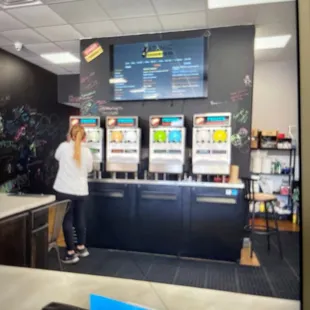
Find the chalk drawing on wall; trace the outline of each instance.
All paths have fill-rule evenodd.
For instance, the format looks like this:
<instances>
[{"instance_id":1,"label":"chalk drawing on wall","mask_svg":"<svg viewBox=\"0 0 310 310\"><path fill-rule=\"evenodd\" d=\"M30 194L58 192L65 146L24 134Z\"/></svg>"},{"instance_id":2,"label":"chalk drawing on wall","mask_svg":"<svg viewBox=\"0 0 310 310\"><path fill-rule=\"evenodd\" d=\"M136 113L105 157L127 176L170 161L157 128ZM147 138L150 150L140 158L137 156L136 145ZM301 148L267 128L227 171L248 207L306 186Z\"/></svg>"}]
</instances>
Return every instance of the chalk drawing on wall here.
<instances>
[{"instance_id":1,"label":"chalk drawing on wall","mask_svg":"<svg viewBox=\"0 0 310 310\"><path fill-rule=\"evenodd\" d=\"M246 124L249 118L249 111L244 109L241 109L241 110L237 112L237 113L233 115L233 119L238 123L242 124Z\"/></svg>"},{"instance_id":2,"label":"chalk drawing on wall","mask_svg":"<svg viewBox=\"0 0 310 310\"><path fill-rule=\"evenodd\" d=\"M98 115L98 105L92 100L84 100L86 101L82 101L81 106L81 114L86 116L87 115Z\"/></svg>"},{"instance_id":3,"label":"chalk drawing on wall","mask_svg":"<svg viewBox=\"0 0 310 310\"><path fill-rule=\"evenodd\" d=\"M249 131L244 127L240 127L242 128L239 128L232 134L231 139L232 146L237 149L242 153L249 153L250 149L250 142Z\"/></svg>"},{"instance_id":4,"label":"chalk drawing on wall","mask_svg":"<svg viewBox=\"0 0 310 310\"><path fill-rule=\"evenodd\" d=\"M114 105L114 104L106 100L101 98L97 98L97 88L99 84L96 78L95 72L92 72L80 78L81 84L81 88L83 91L80 98L81 108L81 114L86 116L87 115L111 116L117 116L123 109L123 107Z\"/></svg>"},{"instance_id":5,"label":"chalk drawing on wall","mask_svg":"<svg viewBox=\"0 0 310 310\"><path fill-rule=\"evenodd\" d=\"M2 115L0 113L0 137L3 137L4 135L4 120Z\"/></svg>"},{"instance_id":6,"label":"chalk drawing on wall","mask_svg":"<svg viewBox=\"0 0 310 310\"><path fill-rule=\"evenodd\" d=\"M243 101L245 98L249 96L249 92L248 89L240 89L242 90L238 90L230 93L230 100L233 102Z\"/></svg>"},{"instance_id":7,"label":"chalk drawing on wall","mask_svg":"<svg viewBox=\"0 0 310 310\"><path fill-rule=\"evenodd\" d=\"M7 94L5 95L0 95L0 106L1 108L7 105L11 100L11 95Z\"/></svg>"},{"instance_id":8,"label":"chalk drawing on wall","mask_svg":"<svg viewBox=\"0 0 310 310\"><path fill-rule=\"evenodd\" d=\"M29 178L35 176L48 174L46 180L48 180L55 177L57 170L57 164L53 158L53 154L48 154L46 146L50 149L57 147L59 142L63 139L61 137L67 130L67 122L61 121L57 114L48 115L40 113L26 105L22 105L5 111L1 108L0 131L1 135L0 146L0 169L5 172L5 180L17 174L17 180L20 180L20 175L25 175ZM9 185L5 185L5 190L9 187L15 185L20 187L22 183L18 181L18 185L14 180ZM42 185L48 185L43 176L41 180ZM7 154L11 154L9 159ZM47 160L49 165L45 165ZM1 182L5 181L2 177Z\"/></svg>"},{"instance_id":9,"label":"chalk drawing on wall","mask_svg":"<svg viewBox=\"0 0 310 310\"><path fill-rule=\"evenodd\" d=\"M250 75L246 75L243 80L244 81L244 85L247 87L252 87L252 81L250 77Z\"/></svg>"}]
</instances>

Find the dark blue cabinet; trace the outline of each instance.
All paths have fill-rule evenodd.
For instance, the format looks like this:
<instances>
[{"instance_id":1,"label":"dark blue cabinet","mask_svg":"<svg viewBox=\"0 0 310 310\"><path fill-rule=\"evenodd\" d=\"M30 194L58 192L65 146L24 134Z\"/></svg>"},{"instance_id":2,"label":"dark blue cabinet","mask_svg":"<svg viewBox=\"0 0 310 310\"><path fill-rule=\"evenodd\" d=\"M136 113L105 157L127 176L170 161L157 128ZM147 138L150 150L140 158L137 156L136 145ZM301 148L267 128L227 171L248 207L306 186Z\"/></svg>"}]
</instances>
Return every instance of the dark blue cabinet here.
<instances>
[{"instance_id":1,"label":"dark blue cabinet","mask_svg":"<svg viewBox=\"0 0 310 310\"><path fill-rule=\"evenodd\" d=\"M220 188L197 188L193 187L189 191L190 200L185 212L188 216L186 217L187 235L186 256L223 260L236 261L240 259L243 237L244 210L242 206L243 200L240 192L234 191L229 190Z\"/></svg>"},{"instance_id":2,"label":"dark blue cabinet","mask_svg":"<svg viewBox=\"0 0 310 310\"><path fill-rule=\"evenodd\" d=\"M97 182L91 182L90 187L90 196L87 209L87 245L92 247L116 249L201 258L234 261L239 260L244 234L244 220L247 208L244 201L242 190L232 190L228 188L210 187L146 184L133 184Z\"/></svg>"},{"instance_id":3,"label":"dark blue cabinet","mask_svg":"<svg viewBox=\"0 0 310 310\"><path fill-rule=\"evenodd\" d=\"M181 247L182 241L182 205L180 188L175 186L149 185L137 185L136 189L137 193L136 214L136 220L139 238L139 247L140 251L158 253L177 255Z\"/></svg>"},{"instance_id":4,"label":"dark blue cabinet","mask_svg":"<svg viewBox=\"0 0 310 310\"><path fill-rule=\"evenodd\" d=\"M133 191L131 186L124 184L107 184L99 183L90 187L90 199L87 212L87 240L88 246L95 247L128 250L133 250L134 237L132 233L133 231L133 217L132 213L133 199Z\"/></svg>"}]
</instances>

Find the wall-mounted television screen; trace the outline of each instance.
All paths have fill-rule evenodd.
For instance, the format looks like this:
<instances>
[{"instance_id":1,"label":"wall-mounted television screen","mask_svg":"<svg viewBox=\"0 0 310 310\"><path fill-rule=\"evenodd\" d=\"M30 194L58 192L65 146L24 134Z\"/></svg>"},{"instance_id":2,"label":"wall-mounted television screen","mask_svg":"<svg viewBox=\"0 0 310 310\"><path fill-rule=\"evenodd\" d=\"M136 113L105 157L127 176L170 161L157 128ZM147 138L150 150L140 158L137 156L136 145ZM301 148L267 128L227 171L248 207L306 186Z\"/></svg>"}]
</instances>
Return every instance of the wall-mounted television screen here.
<instances>
[{"instance_id":1,"label":"wall-mounted television screen","mask_svg":"<svg viewBox=\"0 0 310 310\"><path fill-rule=\"evenodd\" d=\"M114 95L113 97L114 101L148 100L198 98L207 97L207 75L205 63L206 59L205 41L206 37L200 37L196 38L191 38L127 44L113 45L113 75L111 81L113 85Z\"/></svg>"}]
</instances>

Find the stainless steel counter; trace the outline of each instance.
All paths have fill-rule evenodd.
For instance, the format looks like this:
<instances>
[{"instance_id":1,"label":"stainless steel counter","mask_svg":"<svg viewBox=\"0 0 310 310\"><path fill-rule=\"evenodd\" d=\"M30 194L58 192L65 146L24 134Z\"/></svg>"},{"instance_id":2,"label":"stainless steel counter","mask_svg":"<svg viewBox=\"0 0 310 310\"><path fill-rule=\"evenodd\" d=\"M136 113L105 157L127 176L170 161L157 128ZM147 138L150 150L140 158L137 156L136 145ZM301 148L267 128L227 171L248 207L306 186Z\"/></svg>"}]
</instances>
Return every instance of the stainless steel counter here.
<instances>
[{"instance_id":1,"label":"stainless steel counter","mask_svg":"<svg viewBox=\"0 0 310 310\"><path fill-rule=\"evenodd\" d=\"M230 183L224 183L206 182L184 181L179 181L151 180L129 179L115 179L109 178L111 179L89 179L89 182L95 183L99 183L130 184L153 185L177 186L192 187L226 188L229 189L243 189L245 184L241 183L236 184Z\"/></svg>"}]
</instances>

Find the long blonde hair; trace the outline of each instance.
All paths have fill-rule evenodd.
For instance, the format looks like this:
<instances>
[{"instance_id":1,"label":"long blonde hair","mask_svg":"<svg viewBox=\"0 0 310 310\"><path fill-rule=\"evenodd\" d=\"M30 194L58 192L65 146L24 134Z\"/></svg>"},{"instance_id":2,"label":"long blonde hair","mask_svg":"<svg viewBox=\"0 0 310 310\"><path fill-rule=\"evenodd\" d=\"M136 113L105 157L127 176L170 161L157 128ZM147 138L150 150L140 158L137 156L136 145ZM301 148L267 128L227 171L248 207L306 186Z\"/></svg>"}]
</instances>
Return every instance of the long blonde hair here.
<instances>
[{"instance_id":1,"label":"long blonde hair","mask_svg":"<svg viewBox=\"0 0 310 310\"><path fill-rule=\"evenodd\" d=\"M81 144L84 139L85 139L86 135L84 127L78 124L75 124L70 130L70 136L71 138L74 142L74 153L73 157L79 167L81 166Z\"/></svg>"}]
</instances>

